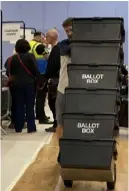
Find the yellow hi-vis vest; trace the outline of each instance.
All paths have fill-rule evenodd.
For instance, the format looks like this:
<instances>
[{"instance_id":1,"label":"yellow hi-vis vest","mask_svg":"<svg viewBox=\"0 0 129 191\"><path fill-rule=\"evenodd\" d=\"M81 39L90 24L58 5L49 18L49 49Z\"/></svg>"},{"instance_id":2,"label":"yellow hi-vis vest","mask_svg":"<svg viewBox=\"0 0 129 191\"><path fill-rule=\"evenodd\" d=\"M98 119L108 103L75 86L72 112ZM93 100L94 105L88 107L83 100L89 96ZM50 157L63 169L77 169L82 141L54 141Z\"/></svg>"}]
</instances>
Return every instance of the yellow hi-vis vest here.
<instances>
[{"instance_id":1,"label":"yellow hi-vis vest","mask_svg":"<svg viewBox=\"0 0 129 191\"><path fill-rule=\"evenodd\" d=\"M43 44L38 42L35 41L35 40L31 40L33 41L30 41L30 45L31 49L29 52L33 54L34 54L34 55L36 59L38 68L40 72L40 73L44 74L46 70L47 66L47 62L48 63L46 59L44 58L43 54L41 55L37 54L36 49L38 45ZM46 52L45 50L44 53Z\"/></svg>"},{"instance_id":2,"label":"yellow hi-vis vest","mask_svg":"<svg viewBox=\"0 0 129 191\"><path fill-rule=\"evenodd\" d=\"M43 59L45 57L42 55L37 54L36 50L37 46L41 44L41 43L34 41L36 40L31 40L29 44L30 44L31 50L29 52L34 54L34 55L36 59L41 59L39 58Z\"/></svg>"}]
</instances>

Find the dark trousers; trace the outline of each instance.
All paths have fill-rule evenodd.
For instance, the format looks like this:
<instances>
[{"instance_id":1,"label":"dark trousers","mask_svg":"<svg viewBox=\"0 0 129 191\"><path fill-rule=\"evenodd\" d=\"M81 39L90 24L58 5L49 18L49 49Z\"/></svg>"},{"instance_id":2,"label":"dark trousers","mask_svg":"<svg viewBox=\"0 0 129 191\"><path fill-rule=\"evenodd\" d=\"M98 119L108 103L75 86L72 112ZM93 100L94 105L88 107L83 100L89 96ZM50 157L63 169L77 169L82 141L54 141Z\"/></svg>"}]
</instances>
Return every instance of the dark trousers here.
<instances>
[{"instance_id":1,"label":"dark trousers","mask_svg":"<svg viewBox=\"0 0 129 191\"><path fill-rule=\"evenodd\" d=\"M47 92L47 88L42 89L38 90L37 89L36 102L36 118L40 121L44 121L45 117L46 119L45 108L45 103Z\"/></svg>"},{"instance_id":2,"label":"dark trousers","mask_svg":"<svg viewBox=\"0 0 129 191\"><path fill-rule=\"evenodd\" d=\"M15 111L15 103L14 96L12 96L12 91L13 91L10 87L11 99L11 105L10 109L11 113L11 124L14 124L15 120L14 118L15 116L14 117ZM24 118L26 122L26 108L24 107L25 111L25 115Z\"/></svg>"},{"instance_id":3,"label":"dark trousers","mask_svg":"<svg viewBox=\"0 0 129 191\"><path fill-rule=\"evenodd\" d=\"M44 80L44 76L42 75L41 74L41 79L43 82L41 83L42 85L41 84L41 89L39 89L37 90L36 99L36 117L39 121L43 122L46 117L45 110L45 104L47 92L48 91L47 88L47 82L46 85L42 88L44 82L43 80Z\"/></svg>"},{"instance_id":4,"label":"dark trousers","mask_svg":"<svg viewBox=\"0 0 129 191\"><path fill-rule=\"evenodd\" d=\"M12 99L12 110L13 115L12 120L14 120L14 123L16 132L18 132L22 131L24 125L25 119L25 113L26 115L26 120L27 124L28 132L31 132L36 130L35 120L34 109L35 98L36 92L35 85L33 84L27 84L25 85L12 87L11 89ZM25 112L26 110L26 114Z\"/></svg>"},{"instance_id":5,"label":"dark trousers","mask_svg":"<svg viewBox=\"0 0 129 191\"><path fill-rule=\"evenodd\" d=\"M15 99L13 95L13 88L12 87L8 88L10 89L11 99L11 105L10 109L11 113L11 124L14 124L15 120L14 118L15 116L14 117L15 111ZM24 117L26 121L26 116L24 116ZM26 115L26 111L25 109L25 113ZM24 108L26 109L25 106Z\"/></svg>"},{"instance_id":6,"label":"dark trousers","mask_svg":"<svg viewBox=\"0 0 129 191\"><path fill-rule=\"evenodd\" d=\"M56 78L54 79L50 79L50 82L48 84L48 101L49 107L53 115L54 121L54 126L56 127L57 126L56 115L56 105L55 107L56 101L57 93L58 79Z\"/></svg>"},{"instance_id":7,"label":"dark trousers","mask_svg":"<svg viewBox=\"0 0 129 191\"><path fill-rule=\"evenodd\" d=\"M128 127L128 102L129 101L125 100L123 101L122 101L120 110L119 115L119 125L123 127Z\"/></svg>"}]
</instances>

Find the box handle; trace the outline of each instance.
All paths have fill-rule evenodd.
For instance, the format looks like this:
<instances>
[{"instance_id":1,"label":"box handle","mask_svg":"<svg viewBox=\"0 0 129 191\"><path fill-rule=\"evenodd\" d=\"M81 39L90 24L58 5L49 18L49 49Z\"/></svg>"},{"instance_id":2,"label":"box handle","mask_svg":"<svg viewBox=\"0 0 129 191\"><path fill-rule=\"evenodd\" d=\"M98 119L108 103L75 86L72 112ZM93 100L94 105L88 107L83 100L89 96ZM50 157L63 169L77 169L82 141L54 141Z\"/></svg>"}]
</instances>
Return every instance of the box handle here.
<instances>
[{"instance_id":1,"label":"box handle","mask_svg":"<svg viewBox=\"0 0 129 191\"><path fill-rule=\"evenodd\" d=\"M86 89L86 91L97 91L99 89L95 88L91 87L93 88L88 87L90 88Z\"/></svg>"},{"instance_id":2,"label":"box handle","mask_svg":"<svg viewBox=\"0 0 129 191\"><path fill-rule=\"evenodd\" d=\"M101 141L100 142L102 141L105 142L103 141L107 142L111 142L111 141L115 143L116 145L117 141L116 140L110 139L80 139L81 141L86 142L92 142L99 141L97 142Z\"/></svg>"},{"instance_id":3,"label":"box handle","mask_svg":"<svg viewBox=\"0 0 129 191\"><path fill-rule=\"evenodd\" d=\"M86 65L89 67L98 67L98 64L96 63L90 63Z\"/></svg>"},{"instance_id":4,"label":"box handle","mask_svg":"<svg viewBox=\"0 0 129 191\"><path fill-rule=\"evenodd\" d=\"M100 116L98 115L105 116L116 116L114 117L118 116L114 113L89 113L91 114L87 113L83 113L84 116L97 116L95 115Z\"/></svg>"},{"instance_id":5,"label":"box handle","mask_svg":"<svg viewBox=\"0 0 129 191\"><path fill-rule=\"evenodd\" d=\"M120 41L116 40L110 40L112 41L104 40L86 40L88 41L84 41L82 42L93 44L97 44L110 43L120 43ZM82 43L81 40L80 42Z\"/></svg>"},{"instance_id":6,"label":"box handle","mask_svg":"<svg viewBox=\"0 0 129 191\"><path fill-rule=\"evenodd\" d=\"M61 115L70 115L68 116L73 115L77 115L90 116L100 116L98 115L103 116L112 116L117 117L117 114L113 113L64 113Z\"/></svg>"},{"instance_id":7,"label":"box handle","mask_svg":"<svg viewBox=\"0 0 129 191\"><path fill-rule=\"evenodd\" d=\"M106 141L107 143L107 141L111 142L111 141L115 143L118 142L116 140L112 139L82 139L84 138L80 139L71 139L67 138L69 139L61 138L60 140L74 141L81 141L88 142L101 141Z\"/></svg>"},{"instance_id":8,"label":"box handle","mask_svg":"<svg viewBox=\"0 0 129 191\"><path fill-rule=\"evenodd\" d=\"M108 43L106 44L115 43L119 43L119 44L122 42L119 40L109 40L111 41L107 40L85 40L81 41L83 40L78 40L76 41L72 39L71 41L71 45L73 43L81 43L86 44L84 43L93 44L99 44ZM120 46L121 45L119 45L119 46Z\"/></svg>"},{"instance_id":9,"label":"box handle","mask_svg":"<svg viewBox=\"0 0 129 191\"><path fill-rule=\"evenodd\" d=\"M94 141L102 142L100 141L107 142L113 142L115 144L119 144L116 140L112 139L71 139L67 138L69 139L61 138L59 141L59 142L64 141L69 141L73 142L77 141L90 142L96 142Z\"/></svg>"},{"instance_id":10,"label":"box handle","mask_svg":"<svg viewBox=\"0 0 129 191\"><path fill-rule=\"evenodd\" d=\"M88 43L95 44L102 44L104 42L102 41L101 41L97 40L99 41L95 40L90 40L92 41L87 41Z\"/></svg>"}]
</instances>

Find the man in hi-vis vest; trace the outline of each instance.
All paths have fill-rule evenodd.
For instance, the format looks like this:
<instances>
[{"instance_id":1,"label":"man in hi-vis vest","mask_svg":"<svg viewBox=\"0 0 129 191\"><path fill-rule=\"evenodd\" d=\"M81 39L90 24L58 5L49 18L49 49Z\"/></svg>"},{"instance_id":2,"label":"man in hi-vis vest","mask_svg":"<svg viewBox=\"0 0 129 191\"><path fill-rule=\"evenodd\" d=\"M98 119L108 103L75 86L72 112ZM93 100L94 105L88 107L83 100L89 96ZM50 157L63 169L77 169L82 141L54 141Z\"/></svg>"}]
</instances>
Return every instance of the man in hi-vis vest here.
<instances>
[{"instance_id":1,"label":"man in hi-vis vest","mask_svg":"<svg viewBox=\"0 0 129 191\"><path fill-rule=\"evenodd\" d=\"M30 53L34 54L35 57L37 61L37 65L39 70L41 74L41 82L42 80L44 84L44 74L46 70L47 64L47 57L49 52L47 50L44 45L45 36L44 34L40 32L36 32L34 35L34 39L30 41L30 46L31 48ZM49 120L50 119L46 116L44 108L45 107L45 103L47 91L47 83L46 86L42 88L42 87L38 89L36 99L36 119L38 119L40 124L46 124L50 123Z\"/></svg>"}]
</instances>

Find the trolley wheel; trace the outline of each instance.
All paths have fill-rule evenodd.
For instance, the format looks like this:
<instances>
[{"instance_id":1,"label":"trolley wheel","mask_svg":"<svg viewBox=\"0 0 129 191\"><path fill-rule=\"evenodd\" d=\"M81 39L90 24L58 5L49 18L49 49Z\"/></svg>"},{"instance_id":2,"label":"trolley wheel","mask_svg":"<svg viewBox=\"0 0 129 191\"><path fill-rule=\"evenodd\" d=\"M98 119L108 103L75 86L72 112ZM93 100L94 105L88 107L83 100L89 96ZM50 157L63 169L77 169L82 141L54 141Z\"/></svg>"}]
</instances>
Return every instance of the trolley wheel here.
<instances>
[{"instance_id":1,"label":"trolley wheel","mask_svg":"<svg viewBox=\"0 0 129 191\"><path fill-rule=\"evenodd\" d=\"M70 188L72 188L73 184L73 181L71 180L64 180L64 183L65 187Z\"/></svg>"},{"instance_id":2,"label":"trolley wheel","mask_svg":"<svg viewBox=\"0 0 129 191\"><path fill-rule=\"evenodd\" d=\"M116 179L116 163L114 166L114 181L112 182L107 182L107 189L110 190L114 190L115 189Z\"/></svg>"}]
</instances>

